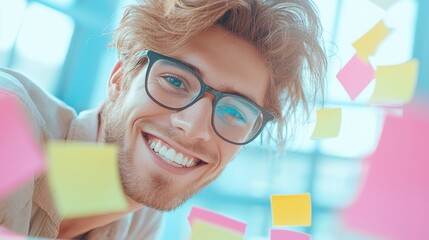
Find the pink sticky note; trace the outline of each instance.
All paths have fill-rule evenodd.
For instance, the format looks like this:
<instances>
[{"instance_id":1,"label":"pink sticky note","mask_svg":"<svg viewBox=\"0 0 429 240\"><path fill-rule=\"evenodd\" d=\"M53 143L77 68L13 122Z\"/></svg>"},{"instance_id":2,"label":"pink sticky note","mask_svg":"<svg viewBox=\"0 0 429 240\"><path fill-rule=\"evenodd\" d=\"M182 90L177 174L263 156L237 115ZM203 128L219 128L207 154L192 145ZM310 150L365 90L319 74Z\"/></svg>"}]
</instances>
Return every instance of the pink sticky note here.
<instances>
[{"instance_id":1,"label":"pink sticky note","mask_svg":"<svg viewBox=\"0 0 429 240\"><path fill-rule=\"evenodd\" d=\"M311 238L311 236L309 234L292 231L288 230L278 229L271 229L270 232L270 240L310 240Z\"/></svg>"},{"instance_id":2,"label":"pink sticky note","mask_svg":"<svg viewBox=\"0 0 429 240\"><path fill-rule=\"evenodd\" d=\"M344 212L345 221L351 228L392 240L429 239L429 232L427 228L427 218L429 214L429 177L428 173L429 167L429 146L428 142L429 130L429 112L421 108L407 107L402 118L387 116L378 147L374 154L365 159L369 167L368 172L364 179L362 189L355 202L348 208Z\"/></svg>"},{"instance_id":3,"label":"pink sticky note","mask_svg":"<svg viewBox=\"0 0 429 240\"><path fill-rule=\"evenodd\" d=\"M34 140L29 127L22 108L16 97L6 92L0 91L0 198L9 194L15 189L24 184L25 182L42 173L45 168L45 163L43 159L42 151Z\"/></svg>"},{"instance_id":4,"label":"pink sticky note","mask_svg":"<svg viewBox=\"0 0 429 240\"><path fill-rule=\"evenodd\" d=\"M228 217L212 211L194 206L193 206L191 210L189 217L188 215L188 220L192 226L194 219L198 219L211 223L227 228L233 230L242 234L244 234L246 229L247 224L236 220L232 218Z\"/></svg>"},{"instance_id":5,"label":"pink sticky note","mask_svg":"<svg viewBox=\"0 0 429 240\"><path fill-rule=\"evenodd\" d=\"M370 64L364 62L355 54L349 61L339 72L337 75L337 78L343 86L352 100L356 99L356 98L368 85L374 78L375 71Z\"/></svg>"}]
</instances>

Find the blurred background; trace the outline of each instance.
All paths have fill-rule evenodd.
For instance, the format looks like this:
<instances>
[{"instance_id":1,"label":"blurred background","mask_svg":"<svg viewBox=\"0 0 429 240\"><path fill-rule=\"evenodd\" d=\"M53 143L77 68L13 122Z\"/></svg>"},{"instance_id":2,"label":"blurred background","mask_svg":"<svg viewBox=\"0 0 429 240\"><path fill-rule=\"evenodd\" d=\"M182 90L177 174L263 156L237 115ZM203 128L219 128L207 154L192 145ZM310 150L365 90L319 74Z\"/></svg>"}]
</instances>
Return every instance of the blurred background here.
<instances>
[{"instance_id":1,"label":"blurred background","mask_svg":"<svg viewBox=\"0 0 429 240\"><path fill-rule=\"evenodd\" d=\"M292 194L309 192L312 196L312 226L290 229L308 233L316 240L345 239L377 239L363 233L348 231L341 218L340 211L352 203L361 187L364 170L363 159L374 151L379 139L387 109L371 106L367 103L374 89L374 80L356 100L352 101L335 76L344 65L355 53L352 43L364 34L382 18L388 27L394 29L379 49L373 59L380 65L400 64L416 57L421 61L416 94L423 97L429 96L429 68L425 67L429 60L429 14L429 2L424 0L402 0L386 11L367 0L316 0L325 32L325 39L329 62L328 85L326 107L341 107L343 120L340 133L337 138L314 141L309 139L315 122L315 116L309 122L303 123L295 141L289 143L286 151L277 155L275 146L263 145L257 140L245 147L220 178L177 210L166 214L159 240L186 239L191 229L186 219L192 206L196 205L216 211L248 223L245 239L251 240L268 239L268 233L272 224L269 194ZM16 69L26 74L40 86L76 109L77 112L98 106L105 97L106 83L117 58L115 50L107 47L112 31L117 25L125 5L135 2L130 0L0 0L0 66ZM400 112L400 107L389 110Z\"/></svg>"}]
</instances>

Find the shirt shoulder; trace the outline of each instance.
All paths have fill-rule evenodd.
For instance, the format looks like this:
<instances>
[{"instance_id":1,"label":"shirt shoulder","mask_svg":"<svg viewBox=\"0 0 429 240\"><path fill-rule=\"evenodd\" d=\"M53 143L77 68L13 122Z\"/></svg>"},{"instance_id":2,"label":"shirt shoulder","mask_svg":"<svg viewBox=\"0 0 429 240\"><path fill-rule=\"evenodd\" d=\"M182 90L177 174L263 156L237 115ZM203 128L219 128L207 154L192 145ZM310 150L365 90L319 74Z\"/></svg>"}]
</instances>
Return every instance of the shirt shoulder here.
<instances>
[{"instance_id":1,"label":"shirt shoulder","mask_svg":"<svg viewBox=\"0 0 429 240\"><path fill-rule=\"evenodd\" d=\"M65 139L71 122L76 116L75 112L69 107L45 91L40 88L29 79L23 75L14 71L0 68L0 98L3 96L10 96L16 99L26 117L27 117L30 133L38 144L42 147L47 139ZM0 199L0 225L3 225L16 232L26 235L34 231L34 227L45 218L37 218L32 215L38 207L33 200L33 196L37 196L39 186L38 182L34 179L4 198Z\"/></svg>"},{"instance_id":2,"label":"shirt shoulder","mask_svg":"<svg viewBox=\"0 0 429 240\"><path fill-rule=\"evenodd\" d=\"M33 135L41 142L48 139L65 139L71 122L76 116L75 111L70 107L39 87L24 75L9 69L0 68L0 94L11 94L17 97L20 103L23 107L29 118Z\"/></svg>"}]
</instances>

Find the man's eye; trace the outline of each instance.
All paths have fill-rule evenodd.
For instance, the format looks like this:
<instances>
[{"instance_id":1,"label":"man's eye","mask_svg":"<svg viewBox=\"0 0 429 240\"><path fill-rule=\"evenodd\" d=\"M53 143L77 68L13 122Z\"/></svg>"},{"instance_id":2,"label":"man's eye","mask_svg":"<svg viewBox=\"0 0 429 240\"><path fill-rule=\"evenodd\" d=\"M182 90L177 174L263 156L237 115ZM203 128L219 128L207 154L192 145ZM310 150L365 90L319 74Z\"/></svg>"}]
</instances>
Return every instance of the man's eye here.
<instances>
[{"instance_id":1,"label":"man's eye","mask_svg":"<svg viewBox=\"0 0 429 240\"><path fill-rule=\"evenodd\" d=\"M245 116L235 107L231 106L219 106L217 110L217 114L219 117L219 118L228 123L233 124L246 124L247 120Z\"/></svg>"},{"instance_id":2,"label":"man's eye","mask_svg":"<svg viewBox=\"0 0 429 240\"><path fill-rule=\"evenodd\" d=\"M168 76L169 77L165 77L165 78L167 82L175 87L179 88L183 88L185 87L182 81L174 77Z\"/></svg>"}]
</instances>

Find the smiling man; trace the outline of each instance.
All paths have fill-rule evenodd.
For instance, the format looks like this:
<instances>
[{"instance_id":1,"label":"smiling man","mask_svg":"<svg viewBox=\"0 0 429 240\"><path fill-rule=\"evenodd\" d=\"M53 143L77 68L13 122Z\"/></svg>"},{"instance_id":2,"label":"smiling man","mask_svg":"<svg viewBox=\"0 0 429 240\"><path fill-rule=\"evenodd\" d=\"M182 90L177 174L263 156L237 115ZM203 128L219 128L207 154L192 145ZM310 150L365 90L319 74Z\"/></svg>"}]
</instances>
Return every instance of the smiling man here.
<instances>
[{"instance_id":1,"label":"smiling man","mask_svg":"<svg viewBox=\"0 0 429 240\"><path fill-rule=\"evenodd\" d=\"M126 194L136 201L158 209L169 210L176 207L204 186L217 177L243 144L254 138L260 131L265 123L273 118L272 114L263 108L265 96L269 80L269 70L261 54L253 45L218 26L214 26L203 31L166 56L152 50L140 52L141 61L137 64L142 66L133 77L128 87L124 87L124 69L123 62L118 62L109 81L108 93L110 101L105 104L102 117L106 142L121 143L122 154L120 159L122 180ZM151 193L156 188L156 194Z\"/></svg>"},{"instance_id":2,"label":"smiling man","mask_svg":"<svg viewBox=\"0 0 429 240\"><path fill-rule=\"evenodd\" d=\"M322 88L326 62L320 42L321 28L317 14L311 1L298 0L194 1L159 1L151 0L128 7L114 36L112 45L118 49L119 59L112 71L107 86L108 98L100 108L83 112L76 117L68 107L52 99L23 76L9 70L0 71L0 90L15 94L33 117L33 128L42 146L48 138L112 143L120 146L119 163L122 183L130 208L126 212L72 219L63 219L52 206L50 195L44 175L30 185L0 202L0 225L5 225L17 232L34 236L92 239L154 239L160 220L160 212L174 209L216 178L244 145L255 139L269 122L276 126L275 138L281 147L287 132L287 121L293 120L298 104L306 110L309 99L313 99ZM272 135L267 130L267 139Z\"/></svg>"}]
</instances>

